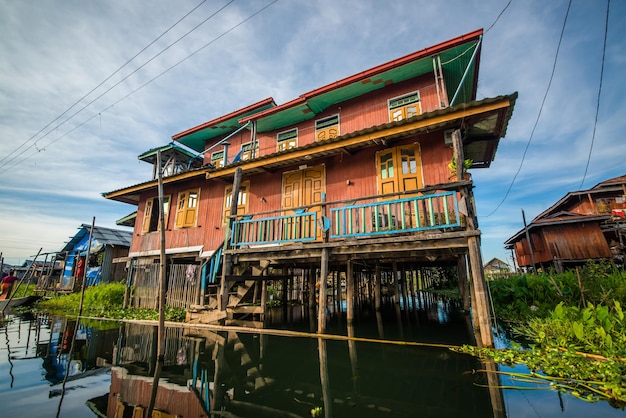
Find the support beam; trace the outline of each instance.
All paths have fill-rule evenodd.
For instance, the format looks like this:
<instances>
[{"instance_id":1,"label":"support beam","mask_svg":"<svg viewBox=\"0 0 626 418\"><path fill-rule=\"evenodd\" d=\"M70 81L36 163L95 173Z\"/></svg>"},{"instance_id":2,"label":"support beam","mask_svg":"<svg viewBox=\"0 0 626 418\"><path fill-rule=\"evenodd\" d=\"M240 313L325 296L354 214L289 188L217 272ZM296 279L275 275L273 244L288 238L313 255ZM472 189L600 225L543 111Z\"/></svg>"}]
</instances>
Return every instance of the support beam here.
<instances>
[{"instance_id":1,"label":"support beam","mask_svg":"<svg viewBox=\"0 0 626 418\"><path fill-rule=\"evenodd\" d=\"M354 289L353 264L351 260L348 260L347 264L346 275L346 307L347 323L349 328L351 327L354 317L354 304L355 300Z\"/></svg>"},{"instance_id":2,"label":"support beam","mask_svg":"<svg viewBox=\"0 0 626 418\"><path fill-rule=\"evenodd\" d=\"M470 311L470 302L468 285L467 264L467 257L465 254L461 254L458 259L457 268L458 286L462 302L463 309L466 313Z\"/></svg>"},{"instance_id":3,"label":"support beam","mask_svg":"<svg viewBox=\"0 0 626 418\"><path fill-rule=\"evenodd\" d=\"M374 293L375 303L375 307L376 311L380 311L381 307L381 287L382 289L381 282L381 271L380 264L376 262L375 273L375 289Z\"/></svg>"},{"instance_id":4,"label":"support beam","mask_svg":"<svg viewBox=\"0 0 626 418\"><path fill-rule=\"evenodd\" d=\"M319 293L318 325L318 333L324 333L326 326L327 290L328 264L328 260L329 252L328 248L324 248L321 252L320 280Z\"/></svg>"},{"instance_id":5,"label":"support beam","mask_svg":"<svg viewBox=\"0 0 626 418\"><path fill-rule=\"evenodd\" d=\"M489 313L488 295L487 293L481 255L477 237L470 237L468 240L469 254L471 271L472 291L472 309L474 317L474 322L477 326L476 331L478 335L477 342L480 347L493 347L494 343L493 333L491 319Z\"/></svg>"}]
</instances>

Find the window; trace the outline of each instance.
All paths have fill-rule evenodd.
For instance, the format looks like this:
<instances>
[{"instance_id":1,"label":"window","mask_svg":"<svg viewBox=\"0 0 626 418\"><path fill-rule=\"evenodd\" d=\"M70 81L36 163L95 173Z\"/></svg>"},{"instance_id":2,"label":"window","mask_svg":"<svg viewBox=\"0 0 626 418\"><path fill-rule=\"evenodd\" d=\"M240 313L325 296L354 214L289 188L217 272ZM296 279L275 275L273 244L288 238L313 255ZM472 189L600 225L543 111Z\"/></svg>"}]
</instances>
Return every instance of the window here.
<instances>
[{"instance_id":1,"label":"window","mask_svg":"<svg viewBox=\"0 0 626 418\"><path fill-rule=\"evenodd\" d=\"M418 145L405 145L378 152L377 157L378 181L378 193L382 195L392 193L415 190L422 187L420 153Z\"/></svg>"},{"instance_id":2,"label":"window","mask_svg":"<svg viewBox=\"0 0 626 418\"><path fill-rule=\"evenodd\" d=\"M246 214L248 211L248 194L250 186L250 181L243 181L240 186L238 199L237 212L238 215ZM228 216L230 216L230 212L232 201L232 193L233 189L232 185L225 187L224 202L224 213L223 224L226 225L227 223Z\"/></svg>"},{"instance_id":3,"label":"window","mask_svg":"<svg viewBox=\"0 0 626 418\"><path fill-rule=\"evenodd\" d=\"M256 157L258 154L258 142L255 143L256 146L253 149L251 141L250 142L242 144L241 152L242 150L241 159L242 161L249 160Z\"/></svg>"},{"instance_id":4,"label":"window","mask_svg":"<svg viewBox=\"0 0 626 418\"><path fill-rule=\"evenodd\" d=\"M290 130L277 133L277 151L282 151L290 149L297 147L298 133L297 127Z\"/></svg>"},{"instance_id":5,"label":"window","mask_svg":"<svg viewBox=\"0 0 626 418\"><path fill-rule=\"evenodd\" d=\"M159 227L160 215L158 210L154 209L159 207L158 206L159 199L156 197L147 200L145 209L142 227L142 233L152 232L157 231ZM163 209L165 224L167 225L169 209L170 196L163 196Z\"/></svg>"},{"instance_id":6,"label":"window","mask_svg":"<svg viewBox=\"0 0 626 418\"><path fill-rule=\"evenodd\" d=\"M211 163L215 168L219 168L224 166L224 152L223 150L221 151L213 152L211 155Z\"/></svg>"},{"instance_id":7,"label":"window","mask_svg":"<svg viewBox=\"0 0 626 418\"><path fill-rule=\"evenodd\" d=\"M199 189L191 189L179 193L177 206L175 228L184 228L196 226L197 210L199 193Z\"/></svg>"},{"instance_id":8,"label":"window","mask_svg":"<svg viewBox=\"0 0 626 418\"><path fill-rule=\"evenodd\" d=\"M330 139L335 138L339 136L339 115L334 115L332 116L315 121L315 133L316 141L321 141Z\"/></svg>"},{"instance_id":9,"label":"window","mask_svg":"<svg viewBox=\"0 0 626 418\"><path fill-rule=\"evenodd\" d=\"M389 100L389 113L390 121L398 121L412 117L421 114L421 110L419 92L415 92L407 95L395 98Z\"/></svg>"}]
</instances>

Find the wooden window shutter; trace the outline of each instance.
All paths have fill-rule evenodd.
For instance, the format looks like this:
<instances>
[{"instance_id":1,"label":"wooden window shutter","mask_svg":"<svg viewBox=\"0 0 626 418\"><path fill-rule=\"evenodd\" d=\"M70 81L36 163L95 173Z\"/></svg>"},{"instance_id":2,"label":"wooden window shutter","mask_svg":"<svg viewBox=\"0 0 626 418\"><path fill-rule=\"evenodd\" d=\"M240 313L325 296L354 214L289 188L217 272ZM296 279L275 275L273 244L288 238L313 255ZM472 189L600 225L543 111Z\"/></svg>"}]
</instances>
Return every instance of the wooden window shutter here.
<instances>
[{"instance_id":1,"label":"wooden window shutter","mask_svg":"<svg viewBox=\"0 0 626 418\"><path fill-rule=\"evenodd\" d=\"M142 233L145 233L149 231L152 213L153 207L154 198L151 198L146 201L146 203L142 225Z\"/></svg>"},{"instance_id":2,"label":"wooden window shutter","mask_svg":"<svg viewBox=\"0 0 626 418\"><path fill-rule=\"evenodd\" d=\"M184 225L184 218L186 202L187 192L181 192L178 196L175 225L176 228L182 228Z\"/></svg>"}]
</instances>

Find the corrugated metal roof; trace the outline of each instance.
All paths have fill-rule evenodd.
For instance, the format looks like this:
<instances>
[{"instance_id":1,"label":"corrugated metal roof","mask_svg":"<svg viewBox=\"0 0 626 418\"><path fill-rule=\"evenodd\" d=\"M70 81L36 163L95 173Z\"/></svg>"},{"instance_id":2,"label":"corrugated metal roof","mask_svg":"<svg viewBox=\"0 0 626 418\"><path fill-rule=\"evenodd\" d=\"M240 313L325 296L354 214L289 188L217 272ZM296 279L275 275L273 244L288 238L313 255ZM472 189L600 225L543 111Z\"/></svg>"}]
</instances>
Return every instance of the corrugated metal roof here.
<instances>
[{"instance_id":1,"label":"corrugated metal roof","mask_svg":"<svg viewBox=\"0 0 626 418\"><path fill-rule=\"evenodd\" d=\"M362 141L351 145L333 149L327 147L351 138L373 134L397 127L421 121L426 122L423 128L408 130L394 136L385 136L384 139L391 141L401 137L440 130L459 128L461 121L468 128L497 113L497 123L493 124L493 131L486 135L482 133L476 137L472 137L472 131L468 132L463 140L466 157L474 160L474 168L488 167L494 156L499 138L504 136L517 99L517 92L509 95L469 102L425 113L399 121L386 123L352 132L325 141L315 142L302 146L266 155L250 160L242 161L215 169L204 167L165 179L165 181L175 181L184 180L202 175L211 172L220 173L239 166L243 167L247 176L268 169L278 169L300 163L307 162L313 158L321 158L346 151L350 152L377 144L376 139ZM103 193L103 197L131 204L138 204L140 193L151 188L156 188L156 183L153 179L142 183L109 192ZM501 107L495 110L485 111L470 117L459 119L453 119L454 113L483 108L506 101L510 102L507 106ZM250 169L245 168L252 164L257 164L263 162L262 168ZM307 151L304 157L294 158L290 155ZM441 123L427 123L433 119L437 120L451 118ZM480 145L486 141L488 145Z\"/></svg>"},{"instance_id":2,"label":"corrugated metal roof","mask_svg":"<svg viewBox=\"0 0 626 418\"><path fill-rule=\"evenodd\" d=\"M279 106L254 114L240 120L241 124L249 119L257 121L257 132L265 132L296 124L311 119L331 106L385 87L390 84L400 82L433 72L433 57L438 56L441 61L449 101L459 89L457 103L466 103L475 99L479 57L478 53L475 61L471 61L472 54L479 45L479 41L482 31L477 31L431 47L421 50L338 81L304 94L297 99ZM468 77L463 80L463 75L469 65Z\"/></svg>"},{"instance_id":3,"label":"corrugated metal roof","mask_svg":"<svg viewBox=\"0 0 626 418\"><path fill-rule=\"evenodd\" d=\"M132 236L132 231L120 230L98 226L94 226L92 241L105 245L110 245L124 247L130 247ZM87 224L82 224L79 228L79 230L59 252L64 252L73 250L77 244L87 236L89 235L92 226Z\"/></svg>"}]
</instances>

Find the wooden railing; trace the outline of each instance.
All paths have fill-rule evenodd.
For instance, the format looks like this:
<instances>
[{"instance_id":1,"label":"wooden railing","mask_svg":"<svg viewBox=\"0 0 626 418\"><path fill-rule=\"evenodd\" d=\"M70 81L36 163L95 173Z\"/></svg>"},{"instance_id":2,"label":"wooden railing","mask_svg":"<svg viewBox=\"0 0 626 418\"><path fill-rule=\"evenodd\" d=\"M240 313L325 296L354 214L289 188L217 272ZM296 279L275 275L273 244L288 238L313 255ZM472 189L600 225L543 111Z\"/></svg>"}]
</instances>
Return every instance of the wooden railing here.
<instances>
[{"instance_id":1,"label":"wooden railing","mask_svg":"<svg viewBox=\"0 0 626 418\"><path fill-rule=\"evenodd\" d=\"M315 241L318 236L317 219L317 211L308 212L298 209L292 214L290 214L254 219L250 216L246 216L233 222L233 232L231 235L231 246L257 245L281 243Z\"/></svg>"},{"instance_id":2,"label":"wooden railing","mask_svg":"<svg viewBox=\"0 0 626 418\"><path fill-rule=\"evenodd\" d=\"M253 245L268 245L321 240L322 231L328 231L330 239L341 239L357 237L368 237L408 233L438 229L456 228L461 226L461 215L459 211L456 191L431 191L431 194L385 196L388 200L381 200L379 196L375 196L347 202L330 202L323 204L327 207L328 218L319 216L318 211L320 206L298 209L294 213L277 215L271 212L243 216L233 221L233 231L230 242L231 248Z\"/></svg>"},{"instance_id":3,"label":"wooden railing","mask_svg":"<svg viewBox=\"0 0 626 418\"><path fill-rule=\"evenodd\" d=\"M457 196L455 192L446 192L431 195L408 197L394 200L376 201L338 207L330 208L330 215L331 227L330 238L364 237L387 234L416 232L427 230L457 227L461 225L459 216Z\"/></svg>"}]
</instances>

